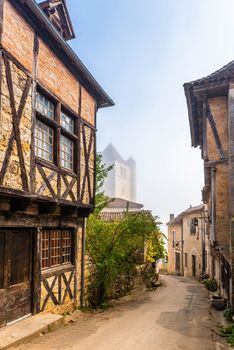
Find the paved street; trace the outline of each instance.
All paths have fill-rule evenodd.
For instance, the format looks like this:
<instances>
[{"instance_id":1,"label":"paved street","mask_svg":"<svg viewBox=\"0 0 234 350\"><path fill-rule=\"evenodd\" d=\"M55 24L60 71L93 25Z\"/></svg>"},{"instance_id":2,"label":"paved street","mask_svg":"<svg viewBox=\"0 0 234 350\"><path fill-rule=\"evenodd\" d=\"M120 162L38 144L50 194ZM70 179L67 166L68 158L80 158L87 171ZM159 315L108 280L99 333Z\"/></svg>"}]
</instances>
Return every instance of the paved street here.
<instances>
[{"instance_id":1,"label":"paved street","mask_svg":"<svg viewBox=\"0 0 234 350\"><path fill-rule=\"evenodd\" d=\"M162 286L155 291L137 293L131 297L126 297L117 302L116 306L112 309L99 313L80 315L76 322L72 322L68 325L54 332L41 336L30 343L19 347L20 350L30 349L31 350L65 349L80 350L178 350L210 350L221 349L215 345L215 335L212 331L212 319L209 313L209 304L205 288L196 281L180 277L168 276L162 276Z\"/></svg>"}]
</instances>

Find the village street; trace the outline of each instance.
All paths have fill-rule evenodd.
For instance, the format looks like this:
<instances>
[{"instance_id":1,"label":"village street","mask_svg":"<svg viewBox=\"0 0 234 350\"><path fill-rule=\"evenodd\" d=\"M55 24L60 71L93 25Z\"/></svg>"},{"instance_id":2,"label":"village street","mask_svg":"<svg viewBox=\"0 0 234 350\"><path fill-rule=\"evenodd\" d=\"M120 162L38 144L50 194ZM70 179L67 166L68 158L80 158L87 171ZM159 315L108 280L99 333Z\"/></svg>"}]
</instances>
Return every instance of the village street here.
<instances>
[{"instance_id":1,"label":"village street","mask_svg":"<svg viewBox=\"0 0 234 350\"><path fill-rule=\"evenodd\" d=\"M33 340L30 344L22 345L17 349L22 350L40 350L65 349L82 350L179 350L201 350L224 349L215 343L217 336L213 331L214 325L212 318L209 311L210 307L207 296L208 294L205 288L195 280L171 276L162 276L162 286L155 291L146 292L142 291L120 299L113 308L100 313L90 314L89 313L81 314L75 322L71 322L67 326Z\"/></svg>"}]
</instances>

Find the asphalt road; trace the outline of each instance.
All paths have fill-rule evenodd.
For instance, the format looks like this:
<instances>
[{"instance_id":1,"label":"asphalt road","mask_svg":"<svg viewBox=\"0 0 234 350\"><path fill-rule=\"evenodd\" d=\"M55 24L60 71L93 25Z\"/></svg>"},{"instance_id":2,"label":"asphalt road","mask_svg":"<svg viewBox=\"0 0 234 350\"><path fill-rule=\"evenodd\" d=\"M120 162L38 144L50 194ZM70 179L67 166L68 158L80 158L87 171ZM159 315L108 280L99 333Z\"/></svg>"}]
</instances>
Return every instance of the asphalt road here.
<instances>
[{"instance_id":1,"label":"asphalt road","mask_svg":"<svg viewBox=\"0 0 234 350\"><path fill-rule=\"evenodd\" d=\"M126 297L117 302L114 307L106 311L92 314L82 314L78 313L68 318L69 324L51 333L39 337L28 344L19 347L18 349L43 350L53 349L60 350L175 350L211 350L224 349L221 345L217 345L214 332L212 330L214 324L209 312L210 308L207 292L203 286L194 280L181 277L167 276L162 276L162 286L155 291L140 291L136 292L131 296Z\"/></svg>"}]
</instances>

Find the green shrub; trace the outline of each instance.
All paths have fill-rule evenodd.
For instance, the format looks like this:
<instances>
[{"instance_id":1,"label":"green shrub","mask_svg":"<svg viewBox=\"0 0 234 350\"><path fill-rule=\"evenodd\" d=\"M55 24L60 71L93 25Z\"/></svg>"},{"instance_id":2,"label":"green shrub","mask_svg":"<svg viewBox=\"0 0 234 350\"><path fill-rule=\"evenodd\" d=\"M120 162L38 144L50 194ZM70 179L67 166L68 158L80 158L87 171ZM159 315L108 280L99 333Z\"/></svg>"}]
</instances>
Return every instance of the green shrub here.
<instances>
[{"instance_id":1,"label":"green shrub","mask_svg":"<svg viewBox=\"0 0 234 350\"><path fill-rule=\"evenodd\" d=\"M234 346L234 324L233 324L228 327L224 328L221 329L221 333L220 335L226 338L227 342L233 346Z\"/></svg>"},{"instance_id":2,"label":"green shrub","mask_svg":"<svg viewBox=\"0 0 234 350\"><path fill-rule=\"evenodd\" d=\"M214 279L208 279L204 281L204 283L206 287L209 291L217 291L217 286L218 288L217 283L218 282Z\"/></svg>"},{"instance_id":3,"label":"green shrub","mask_svg":"<svg viewBox=\"0 0 234 350\"><path fill-rule=\"evenodd\" d=\"M233 320L232 314L231 310L227 308L227 309L224 310L223 314L226 319L228 322L232 322Z\"/></svg>"}]
</instances>

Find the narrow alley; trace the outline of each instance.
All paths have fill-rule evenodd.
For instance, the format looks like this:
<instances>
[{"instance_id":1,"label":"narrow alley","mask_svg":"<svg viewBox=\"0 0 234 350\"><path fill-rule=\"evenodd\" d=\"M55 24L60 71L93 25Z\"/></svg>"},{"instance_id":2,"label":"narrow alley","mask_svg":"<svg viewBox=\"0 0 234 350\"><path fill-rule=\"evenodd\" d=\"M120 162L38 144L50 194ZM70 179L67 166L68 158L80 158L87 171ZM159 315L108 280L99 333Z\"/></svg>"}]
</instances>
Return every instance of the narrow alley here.
<instances>
[{"instance_id":1,"label":"narrow alley","mask_svg":"<svg viewBox=\"0 0 234 350\"><path fill-rule=\"evenodd\" d=\"M139 292L121 299L117 302L113 308L102 312L93 314L87 313L79 314L77 320L71 322L66 326L46 335L38 337L29 344L21 345L17 350L23 350L27 349L34 350L53 350L51 349L62 350L70 349L77 350L158 350L198 350L225 349L215 343L217 335L213 332L214 325L210 311L210 306L206 289L195 280L172 276L162 276L162 286L155 291L148 292L144 291Z\"/></svg>"}]
</instances>

